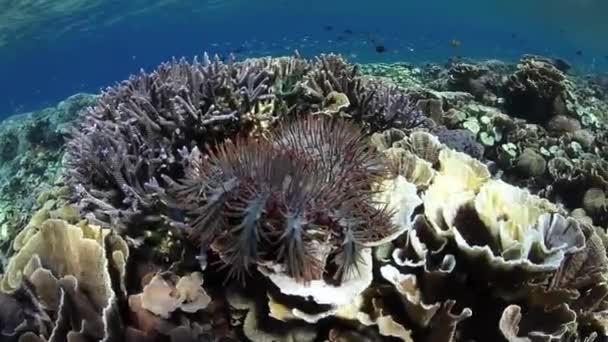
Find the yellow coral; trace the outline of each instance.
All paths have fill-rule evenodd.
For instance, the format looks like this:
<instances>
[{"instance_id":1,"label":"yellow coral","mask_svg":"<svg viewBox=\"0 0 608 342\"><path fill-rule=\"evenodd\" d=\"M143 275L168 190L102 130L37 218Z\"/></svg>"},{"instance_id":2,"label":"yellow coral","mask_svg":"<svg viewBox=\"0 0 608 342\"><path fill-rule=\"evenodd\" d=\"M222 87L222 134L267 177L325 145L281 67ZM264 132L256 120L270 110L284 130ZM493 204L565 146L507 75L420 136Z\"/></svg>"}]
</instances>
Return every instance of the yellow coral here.
<instances>
[{"instance_id":1,"label":"yellow coral","mask_svg":"<svg viewBox=\"0 0 608 342\"><path fill-rule=\"evenodd\" d=\"M542 214L548 211L553 211L557 210L551 203L537 196L531 194L525 189L519 188L499 180L491 180L482 186L475 200L475 208L480 218L485 225L500 243L503 250L510 248L515 244L523 242L531 227L535 225Z\"/></svg>"},{"instance_id":2,"label":"yellow coral","mask_svg":"<svg viewBox=\"0 0 608 342\"><path fill-rule=\"evenodd\" d=\"M85 290L98 307L105 307L105 302L110 296L111 289L108 285L110 281L106 270L107 264L103 247L95 240L84 237L82 228L71 225L61 220L49 219L44 222L40 228L10 260L5 274L0 285L4 292L13 292L21 286L22 277L28 264L35 258L39 259L41 266L49 270L58 278L68 275L75 275L79 283L79 287Z\"/></svg>"},{"instance_id":3,"label":"yellow coral","mask_svg":"<svg viewBox=\"0 0 608 342\"><path fill-rule=\"evenodd\" d=\"M194 272L190 274L179 278L176 284L170 282L163 278L160 274L156 274L144 288L141 299L143 308L161 317L166 319L170 317L171 313L179 309L185 312L193 313L205 308L211 302L211 298L207 295L203 288L203 275L199 272Z\"/></svg>"},{"instance_id":4,"label":"yellow coral","mask_svg":"<svg viewBox=\"0 0 608 342\"><path fill-rule=\"evenodd\" d=\"M402 148L389 148L383 151L390 161L392 171L396 174L404 176L408 182L415 184L418 187L425 187L429 185L435 173L431 163L417 156L413 153Z\"/></svg>"},{"instance_id":5,"label":"yellow coral","mask_svg":"<svg viewBox=\"0 0 608 342\"><path fill-rule=\"evenodd\" d=\"M477 191L490 177L490 173L486 166L477 160L463 153L448 149L443 149L439 154L440 168L439 173L436 174L431 185L423 196L425 208L425 214L434 228L441 232L446 233L451 231L452 220L456 209L473 200Z\"/></svg>"}]
</instances>

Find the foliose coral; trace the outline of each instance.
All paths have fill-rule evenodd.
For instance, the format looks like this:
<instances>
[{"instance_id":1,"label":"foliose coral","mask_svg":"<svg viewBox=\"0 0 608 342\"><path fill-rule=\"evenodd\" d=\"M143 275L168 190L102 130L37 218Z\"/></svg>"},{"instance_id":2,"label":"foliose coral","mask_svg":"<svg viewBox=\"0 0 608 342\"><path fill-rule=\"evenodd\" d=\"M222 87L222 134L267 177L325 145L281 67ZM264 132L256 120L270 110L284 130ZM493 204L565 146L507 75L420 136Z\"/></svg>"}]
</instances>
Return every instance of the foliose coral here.
<instances>
[{"instance_id":1,"label":"foliose coral","mask_svg":"<svg viewBox=\"0 0 608 342\"><path fill-rule=\"evenodd\" d=\"M25 241L23 245L11 259L2 280L2 291L14 295L20 291L26 290L31 301L36 304L37 311L29 313L37 319L30 318L37 324L28 324L15 331L4 331L5 336L19 336L18 341L43 341L61 339L87 341L119 341L122 333L114 324L120 324L120 318L114 315L117 309L116 297L121 289L113 286L120 283L119 279L112 280L110 275L124 268L125 261L128 257L128 247L121 238L106 231L85 224L80 226L70 225L65 220L49 219L40 224L38 230Z\"/></svg>"},{"instance_id":2,"label":"foliose coral","mask_svg":"<svg viewBox=\"0 0 608 342\"><path fill-rule=\"evenodd\" d=\"M517 71L510 76L503 89L505 96L505 106L508 112L515 116L524 117L534 123L545 123L553 117L557 115L567 114L568 112L566 105L567 95L567 80L564 73L555 66L552 62L545 59L534 56L525 56L520 62L517 67Z\"/></svg>"},{"instance_id":3,"label":"foliose coral","mask_svg":"<svg viewBox=\"0 0 608 342\"><path fill-rule=\"evenodd\" d=\"M406 239L397 239L391 243L393 249L378 254L379 261L389 264L381 269L391 279L400 279L395 285L419 290L403 296L410 301L422 299L423 307L430 316L453 299L461 308L465 308L456 329L458 337L487 340L502 339L514 340L515 336L550 336L554 338L592 339L604 334L600 317L602 309L590 303L583 310L574 303L590 284L587 277L573 270L582 267L601 280L606 276L606 251L599 244L603 233L573 218L567 217L559 207L525 190L491 178L486 166L465 155L437 145L439 169L422 195L424 215L417 216L411 229L406 232ZM550 301L557 293L572 294L566 302L575 306L564 307L557 299ZM493 298L490 302L482 303L474 299L482 292ZM432 330L414 330L424 341ZM530 322L545 320L553 324L538 324ZM571 267L570 276L565 276L562 271ZM603 303L604 297L598 293L597 300ZM562 285L556 286L555 280L559 278ZM522 319L516 312L526 312ZM586 312L592 313L592 322Z\"/></svg>"}]
</instances>

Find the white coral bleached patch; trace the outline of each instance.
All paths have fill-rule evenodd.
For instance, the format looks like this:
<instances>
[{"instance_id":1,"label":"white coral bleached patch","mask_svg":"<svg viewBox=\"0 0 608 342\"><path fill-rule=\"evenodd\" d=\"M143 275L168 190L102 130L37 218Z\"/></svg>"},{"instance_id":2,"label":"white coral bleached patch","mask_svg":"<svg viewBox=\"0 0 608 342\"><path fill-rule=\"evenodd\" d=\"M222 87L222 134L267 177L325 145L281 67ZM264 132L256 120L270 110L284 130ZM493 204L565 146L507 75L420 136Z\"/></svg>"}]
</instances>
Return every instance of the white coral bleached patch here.
<instances>
[{"instance_id":1,"label":"white coral bleached patch","mask_svg":"<svg viewBox=\"0 0 608 342\"><path fill-rule=\"evenodd\" d=\"M545 212L558 210L555 206L546 200L531 194L528 190L516 187L501 180L490 180L481 187L478 194L475 199L475 208L481 220L499 242L502 249L506 250L521 242L526 240L525 236L530 233L530 227L536 223L541 215Z\"/></svg>"},{"instance_id":2,"label":"white coral bleached patch","mask_svg":"<svg viewBox=\"0 0 608 342\"><path fill-rule=\"evenodd\" d=\"M413 214L416 208L422 204L422 199L418 196L416 186L406 180L404 176L400 176L383 181L379 186L379 190L374 199L379 207L387 209L393 213L392 218L392 224L397 228L394 233L380 240L364 244L367 247L377 247L393 240L412 227L413 223Z\"/></svg>"},{"instance_id":3,"label":"white coral bleached patch","mask_svg":"<svg viewBox=\"0 0 608 342\"><path fill-rule=\"evenodd\" d=\"M361 258L356 268L354 267L348 270L344 276L340 285L336 286L328 283L322 279L313 280L306 284L300 283L285 273L282 265L272 264L260 265L258 268L260 272L269 278L279 289L283 294L288 295L308 298L318 304L338 306L348 304L371 284L373 276L372 271L372 253L371 248L366 248L361 251Z\"/></svg>"},{"instance_id":4,"label":"white coral bleached patch","mask_svg":"<svg viewBox=\"0 0 608 342\"><path fill-rule=\"evenodd\" d=\"M170 317L171 313L179 309L185 312L193 313L203 309L210 303L211 299L203 289L203 278L201 272L194 272L189 275L180 278L175 286L161 276L160 274L156 274L144 288L142 296L142 307L147 310L161 317L166 319Z\"/></svg>"},{"instance_id":5,"label":"white coral bleached patch","mask_svg":"<svg viewBox=\"0 0 608 342\"><path fill-rule=\"evenodd\" d=\"M490 173L486 166L477 160L463 153L448 149L444 149L439 152L440 170L435 176L430 186L423 196L424 208L425 214L431 224L437 232L443 235L452 235L452 222L455 215L455 211L460 207L474 199L477 191L490 177Z\"/></svg>"}]
</instances>

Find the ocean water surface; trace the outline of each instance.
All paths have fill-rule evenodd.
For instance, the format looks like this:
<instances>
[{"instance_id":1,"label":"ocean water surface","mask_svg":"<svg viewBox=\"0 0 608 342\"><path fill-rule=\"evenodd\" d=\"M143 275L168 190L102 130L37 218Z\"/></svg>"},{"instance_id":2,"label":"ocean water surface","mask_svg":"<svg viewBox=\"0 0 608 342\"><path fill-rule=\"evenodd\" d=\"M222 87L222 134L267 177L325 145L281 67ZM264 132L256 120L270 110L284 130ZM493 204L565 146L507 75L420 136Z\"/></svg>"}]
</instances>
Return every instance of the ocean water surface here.
<instances>
[{"instance_id":1,"label":"ocean water surface","mask_svg":"<svg viewBox=\"0 0 608 342\"><path fill-rule=\"evenodd\" d=\"M296 50L306 57L325 52L342 53L352 62L405 62L409 63L446 62L449 57L490 58L512 61L527 53L565 58L581 72L601 72L608 69L608 48L605 43L608 27L604 18L608 5L598 0L481 1L477 0L451 1L446 0L308 1L273 0L257 1L231 0L200 1L152 0L148 1L74 0L15 1L1 0L0 6L0 118L16 113L38 109L51 105L76 92L96 92L143 68L147 70L174 56L191 58L204 52L226 56L232 53L239 59L256 56L275 56L292 54ZM378 44L384 48L382 52L375 51Z\"/></svg>"}]
</instances>

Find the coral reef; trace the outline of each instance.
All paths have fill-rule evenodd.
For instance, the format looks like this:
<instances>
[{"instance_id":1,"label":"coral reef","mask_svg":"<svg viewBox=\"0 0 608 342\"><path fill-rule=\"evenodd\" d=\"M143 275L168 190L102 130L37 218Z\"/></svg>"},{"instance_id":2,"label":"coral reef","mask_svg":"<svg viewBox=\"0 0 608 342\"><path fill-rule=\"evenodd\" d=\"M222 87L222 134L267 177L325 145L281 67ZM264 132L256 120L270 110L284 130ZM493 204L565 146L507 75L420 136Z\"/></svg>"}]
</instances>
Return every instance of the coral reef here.
<instances>
[{"instance_id":1,"label":"coral reef","mask_svg":"<svg viewBox=\"0 0 608 342\"><path fill-rule=\"evenodd\" d=\"M552 61L534 56L525 56L518 65L516 71L510 76L508 81L504 85L505 100L505 105L508 112L513 115L525 118L534 123L544 123L555 116L567 114L566 100L567 80L564 73L555 66Z\"/></svg>"},{"instance_id":2,"label":"coral reef","mask_svg":"<svg viewBox=\"0 0 608 342\"><path fill-rule=\"evenodd\" d=\"M205 150L205 145L237 134L264 135L264 131L281 117L303 112L346 117L367 126L368 130L374 131L392 126L403 128L414 128L425 124L429 120L411 104L408 94L395 87L378 81L367 82L358 76L357 69L336 56L328 55L311 62L298 57L271 59L255 59L224 64L218 60L212 61L206 58L201 62L174 61L161 65L158 70L150 74L142 74L106 91L95 106L84 115L82 123L67 146L67 181L73 188L81 206L94 214L99 224L110 224L117 229L126 230L131 222L161 222L171 214L158 196L166 186L161 175L177 178L183 177L186 152L183 148ZM334 97L340 92L348 97L348 106L334 112L336 106L326 101L327 96Z\"/></svg>"},{"instance_id":3,"label":"coral reef","mask_svg":"<svg viewBox=\"0 0 608 342\"><path fill-rule=\"evenodd\" d=\"M201 62L170 61L151 73L142 73L106 90L81 116L67 143L62 178L53 178L37 195L28 223L9 222L15 234L0 285L0 331L8 341L124 341L128 342L239 341L604 341L608 335L608 267L606 223L608 219L606 144L602 112L606 107L589 81L569 75L567 62L526 55L517 67L498 62L451 61L446 65L351 65L337 55L324 55L309 61L298 56L222 62L205 56ZM6 136L7 141L24 138L34 146L39 136L61 157L61 143L33 128L31 134ZM0 155L16 158L10 148Z\"/></svg>"},{"instance_id":4,"label":"coral reef","mask_svg":"<svg viewBox=\"0 0 608 342\"><path fill-rule=\"evenodd\" d=\"M83 108L93 104L96 98L92 95L82 94L77 94L63 101L54 107L35 112L18 115L6 119L0 122L0 245L0 253L3 257L3 265L9 249L7 245L27 222L32 212L45 203L47 199L37 200L45 193L49 193L54 183L60 184L60 177L62 172L61 163L65 137L70 126L78 116L78 112Z\"/></svg>"}]
</instances>

